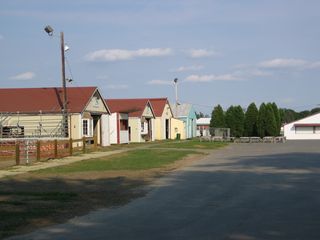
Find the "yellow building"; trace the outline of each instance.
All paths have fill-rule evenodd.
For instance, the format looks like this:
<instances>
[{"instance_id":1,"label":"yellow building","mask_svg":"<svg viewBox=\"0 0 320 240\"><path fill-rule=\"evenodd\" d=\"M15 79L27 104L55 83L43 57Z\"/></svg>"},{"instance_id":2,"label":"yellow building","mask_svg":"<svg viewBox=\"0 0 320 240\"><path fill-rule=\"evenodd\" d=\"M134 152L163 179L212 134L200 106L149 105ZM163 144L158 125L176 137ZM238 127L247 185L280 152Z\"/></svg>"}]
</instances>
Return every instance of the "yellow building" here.
<instances>
[{"instance_id":1,"label":"yellow building","mask_svg":"<svg viewBox=\"0 0 320 240\"><path fill-rule=\"evenodd\" d=\"M158 140L172 139L171 120L173 116L173 114L169 103L167 99L168 98L151 98L149 99L152 105L155 115L155 139Z\"/></svg>"},{"instance_id":2,"label":"yellow building","mask_svg":"<svg viewBox=\"0 0 320 240\"><path fill-rule=\"evenodd\" d=\"M182 139L186 139L186 129L185 122L181 120L174 118L172 118L171 121L171 139L176 139L178 138Z\"/></svg>"}]
</instances>

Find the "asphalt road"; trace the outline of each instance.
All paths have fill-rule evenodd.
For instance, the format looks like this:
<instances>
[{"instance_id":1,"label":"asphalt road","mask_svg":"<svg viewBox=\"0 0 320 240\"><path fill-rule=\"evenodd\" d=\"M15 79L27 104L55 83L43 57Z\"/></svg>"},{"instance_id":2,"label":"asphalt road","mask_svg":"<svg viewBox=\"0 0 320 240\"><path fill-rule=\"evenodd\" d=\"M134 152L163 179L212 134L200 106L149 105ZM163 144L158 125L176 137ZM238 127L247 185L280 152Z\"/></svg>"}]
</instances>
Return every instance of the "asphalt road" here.
<instances>
[{"instance_id":1,"label":"asphalt road","mask_svg":"<svg viewBox=\"0 0 320 240\"><path fill-rule=\"evenodd\" d=\"M219 150L190 166L175 172L157 181L152 191L144 197L133 201L127 205L119 208L99 210L88 215L70 220L68 223L45 228L27 235L16 237L11 239L64 239L68 240L75 239L117 239L223 239L244 240L259 239L316 239L320 239L320 141L300 141L281 144L233 144L224 149Z\"/></svg>"}]
</instances>

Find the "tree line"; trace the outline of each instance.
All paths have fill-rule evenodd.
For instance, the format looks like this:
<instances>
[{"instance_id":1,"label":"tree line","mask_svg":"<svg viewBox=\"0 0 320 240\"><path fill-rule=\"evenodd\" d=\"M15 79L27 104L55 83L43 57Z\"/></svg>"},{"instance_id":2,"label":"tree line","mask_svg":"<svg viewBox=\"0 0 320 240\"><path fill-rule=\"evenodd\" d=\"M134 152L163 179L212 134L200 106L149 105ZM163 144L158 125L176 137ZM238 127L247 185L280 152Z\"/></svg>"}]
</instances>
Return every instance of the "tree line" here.
<instances>
[{"instance_id":1,"label":"tree line","mask_svg":"<svg viewBox=\"0 0 320 240\"><path fill-rule=\"evenodd\" d=\"M236 106L230 106L225 112L220 105L215 106L212 112L211 116L210 127L215 128L230 128L230 135L234 137L240 137L245 136L249 137L256 136L262 137L269 136L279 136L282 124L294 121L301 118L311 115L320 111L320 108L316 108L309 111L303 111L298 113L293 110L289 109L279 109L275 102L271 103L262 103L258 109L255 103L251 103L245 111L240 105Z\"/></svg>"}]
</instances>

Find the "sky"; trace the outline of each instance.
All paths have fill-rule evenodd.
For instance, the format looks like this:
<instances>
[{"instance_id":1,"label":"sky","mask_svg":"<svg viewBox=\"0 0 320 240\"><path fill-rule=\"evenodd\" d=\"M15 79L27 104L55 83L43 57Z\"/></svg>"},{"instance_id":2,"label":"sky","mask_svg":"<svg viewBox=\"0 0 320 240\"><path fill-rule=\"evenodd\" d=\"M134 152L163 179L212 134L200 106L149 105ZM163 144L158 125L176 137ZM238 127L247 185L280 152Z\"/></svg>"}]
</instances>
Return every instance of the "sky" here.
<instances>
[{"instance_id":1,"label":"sky","mask_svg":"<svg viewBox=\"0 0 320 240\"><path fill-rule=\"evenodd\" d=\"M178 99L180 103L192 103L196 111L210 114L214 106L220 104L225 110L231 105L240 105L245 108L253 101L258 107L263 102L276 102L279 107L293 109L297 111L319 107L320 76L320 0L314 0L133 0L54 0L2 0L0 11L0 88L36 87L54 87L62 85L61 75L60 32L64 33L65 43L70 49L65 52L66 60L66 77L74 80L67 86L97 86L105 98L130 98L167 97L172 102L176 101L173 80L178 77ZM43 29L48 24L55 30L53 36L48 36Z\"/></svg>"}]
</instances>

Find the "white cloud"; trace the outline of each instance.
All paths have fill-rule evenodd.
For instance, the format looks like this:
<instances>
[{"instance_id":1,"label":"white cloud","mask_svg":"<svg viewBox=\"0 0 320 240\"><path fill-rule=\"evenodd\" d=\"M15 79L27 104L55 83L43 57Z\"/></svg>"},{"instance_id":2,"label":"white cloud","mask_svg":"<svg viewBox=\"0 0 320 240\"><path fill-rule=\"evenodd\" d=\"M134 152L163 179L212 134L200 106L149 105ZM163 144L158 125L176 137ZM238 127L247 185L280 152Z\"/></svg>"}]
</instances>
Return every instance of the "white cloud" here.
<instances>
[{"instance_id":1,"label":"white cloud","mask_svg":"<svg viewBox=\"0 0 320 240\"><path fill-rule=\"evenodd\" d=\"M172 54L172 50L169 48L146 48L144 49L133 50L119 49L104 49L95 51L90 53L85 56L86 61L113 61L128 60L140 57L158 57L167 56Z\"/></svg>"},{"instance_id":2,"label":"white cloud","mask_svg":"<svg viewBox=\"0 0 320 240\"><path fill-rule=\"evenodd\" d=\"M185 81L192 82L204 82L221 81L232 81L239 80L241 79L232 74L224 74L222 75L191 75L186 78Z\"/></svg>"},{"instance_id":3,"label":"white cloud","mask_svg":"<svg viewBox=\"0 0 320 240\"><path fill-rule=\"evenodd\" d=\"M199 58L212 56L218 54L214 51L205 49L189 49L191 50L187 50L186 52L190 57L195 58Z\"/></svg>"},{"instance_id":4,"label":"white cloud","mask_svg":"<svg viewBox=\"0 0 320 240\"><path fill-rule=\"evenodd\" d=\"M191 66L182 66L176 69L172 70L174 72L179 72L194 71L198 71L204 68L204 66L200 65L193 65Z\"/></svg>"},{"instance_id":5,"label":"white cloud","mask_svg":"<svg viewBox=\"0 0 320 240\"><path fill-rule=\"evenodd\" d=\"M254 77L265 77L272 76L273 74L272 72L259 69L254 68L250 68L248 69L244 69L236 71L233 75L239 77L243 78L241 79L246 79Z\"/></svg>"},{"instance_id":6,"label":"white cloud","mask_svg":"<svg viewBox=\"0 0 320 240\"><path fill-rule=\"evenodd\" d=\"M106 88L109 89L125 89L129 88L129 86L125 84L117 84L119 85L113 84L109 84L111 85L106 85Z\"/></svg>"},{"instance_id":7,"label":"white cloud","mask_svg":"<svg viewBox=\"0 0 320 240\"><path fill-rule=\"evenodd\" d=\"M313 69L320 68L320 61L316 61L318 62L314 62L308 65L306 68L311 69Z\"/></svg>"},{"instance_id":8,"label":"white cloud","mask_svg":"<svg viewBox=\"0 0 320 240\"><path fill-rule=\"evenodd\" d=\"M173 85L173 81L165 80L152 80L148 82L147 83L147 84L152 85Z\"/></svg>"},{"instance_id":9,"label":"white cloud","mask_svg":"<svg viewBox=\"0 0 320 240\"><path fill-rule=\"evenodd\" d=\"M309 63L306 61L301 59L285 58L277 58L275 59L274 59L262 62L258 64L259 67L266 68L290 68L303 67L307 65Z\"/></svg>"},{"instance_id":10,"label":"white cloud","mask_svg":"<svg viewBox=\"0 0 320 240\"><path fill-rule=\"evenodd\" d=\"M249 75L259 77L271 76L272 74L271 72L259 70L260 69L254 69L250 71L249 70Z\"/></svg>"},{"instance_id":11,"label":"white cloud","mask_svg":"<svg viewBox=\"0 0 320 240\"><path fill-rule=\"evenodd\" d=\"M35 73L31 72L26 72L10 77L10 79L17 80L30 80L34 78L35 77Z\"/></svg>"}]
</instances>

